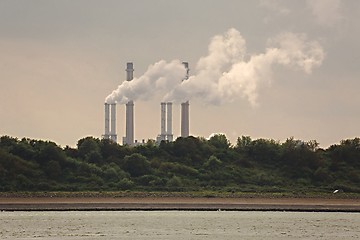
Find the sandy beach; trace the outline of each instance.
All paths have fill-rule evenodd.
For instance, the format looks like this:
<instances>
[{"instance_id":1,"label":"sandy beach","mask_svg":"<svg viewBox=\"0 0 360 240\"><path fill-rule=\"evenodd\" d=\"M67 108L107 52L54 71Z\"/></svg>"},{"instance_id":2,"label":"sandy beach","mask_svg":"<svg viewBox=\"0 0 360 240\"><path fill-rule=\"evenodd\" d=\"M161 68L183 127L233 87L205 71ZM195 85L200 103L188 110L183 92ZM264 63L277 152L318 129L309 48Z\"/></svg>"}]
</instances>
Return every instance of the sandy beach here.
<instances>
[{"instance_id":1,"label":"sandy beach","mask_svg":"<svg viewBox=\"0 0 360 240\"><path fill-rule=\"evenodd\" d=\"M122 210L194 210L205 211L226 210L249 211L311 211L334 212L360 212L360 199L336 199L314 198L225 198L213 197L209 198L203 197L144 197L140 198L132 197L42 197L32 197L28 198L20 197L0 197L0 210L3 211L67 211L74 210L78 211L105 210L121 211Z\"/></svg>"}]
</instances>

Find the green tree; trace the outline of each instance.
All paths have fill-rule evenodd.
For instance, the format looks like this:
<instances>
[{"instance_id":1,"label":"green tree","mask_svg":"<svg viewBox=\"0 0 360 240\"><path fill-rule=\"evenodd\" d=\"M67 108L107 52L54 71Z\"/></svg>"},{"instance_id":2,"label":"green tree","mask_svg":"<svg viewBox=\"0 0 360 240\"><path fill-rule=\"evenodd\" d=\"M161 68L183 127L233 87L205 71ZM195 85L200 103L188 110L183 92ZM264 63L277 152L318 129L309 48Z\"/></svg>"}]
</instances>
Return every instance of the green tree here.
<instances>
[{"instance_id":1,"label":"green tree","mask_svg":"<svg viewBox=\"0 0 360 240\"><path fill-rule=\"evenodd\" d=\"M46 171L45 171L47 175L50 179L53 179L60 180L60 177L62 177L62 169L58 161L50 160L46 165Z\"/></svg>"},{"instance_id":2,"label":"green tree","mask_svg":"<svg viewBox=\"0 0 360 240\"><path fill-rule=\"evenodd\" d=\"M225 137L227 136L223 134L215 134L210 138L208 142L213 146L218 149L228 149L230 146L231 145L229 140Z\"/></svg>"},{"instance_id":3,"label":"green tree","mask_svg":"<svg viewBox=\"0 0 360 240\"><path fill-rule=\"evenodd\" d=\"M101 144L100 140L92 137L85 137L87 138L80 139L77 144L79 157L91 163L99 164L103 164L103 158L101 154Z\"/></svg>"},{"instance_id":4,"label":"green tree","mask_svg":"<svg viewBox=\"0 0 360 240\"><path fill-rule=\"evenodd\" d=\"M13 146L13 148L11 152L15 155L20 157L26 160L33 160L36 154L36 152L33 148L31 144L31 140L26 138L23 138L23 139Z\"/></svg>"},{"instance_id":5,"label":"green tree","mask_svg":"<svg viewBox=\"0 0 360 240\"><path fill-rule=\"evenodd\" d=\"M151 167L150 163L147 159L147 158L140 154L136 153L133 154L124 158L124 163L123 167L125 171L129 172L132 177L138 177L143 175L148 174L151 172Z\"/></svg>"},{"instance_id":6,"label":"green tree","mask_svg":"<svg viewBox=\"0 0 360 240\"><path fill-rule=\"evenodd\" d=\"M252 141L251 137L249 136L241 136L243 137L238 137L237 140L236 148L239 152L240 151L246 152L251 145Z\"/></svg>"},{"instance_id":7,"label":"green tree","mask_svg":"<svg viewBox=\"0 0 360 240\"><path fill-rule=\"evenodd\" d=\"M207 169L211 171L218 170L220 170L221 164L222 166L222 161L215 156L213 155L209 157L209 158L204 164L205 169Z\"/></svg>"},{"instance_id":8,"label":"green tree","mask_svg":"<svg viewBox=\"0 0 360 240\"><path fill-rule=\"evenodd\" d=\"M175 162L176 161L189 165L193 165L193 166L202 164L205 159L204 160L204 155L209 154L209 152L204 152L203 147L204 149L204 144L200 139L190 136L191 137L183 138L177 138L175 142L173 143L171 151L167 152L171 155L177 158L173 158Z\"/></svg>"},{"instance_id":9,"label":"green tree","mask_svg":"<svg viewBox=\"0 0 360 240\"><path fill-rule=\"evenodd\" d=\"M38 153L36 158L38 162L44 166L49 162L52 161L56 161L60 163L65 161L66 156L65 155L61 148L54 143L52 142L39 142L38 145L39 148Z\"/></svg>"},{"instance_id":10,"label":"green tree","mask_svg":"<svg viewBox=\"0 0 360 240\"><path fill-rule=\"evenodd\" d=\"M321 166L321 162L316 151L314 153L313 147L307 143L303 141L292 139L294 138L289 138L282 145L283 152L282 157L282 163L285 164L284 172L289 175L296 178L308 178L312 177L313 173L316 169Z\"/></svg>"},{"instance_id":11,"label":"green tree","mask_svg":"<svg viewBox=\"0 0 360 240\"><path fill-rule=\"evenodd\" d=\"M0 139L0 148L1 148L9 152L11 152L12 149L17 145L18 141L18 140L19 139L8 136L2 136Z\"/></svg>"},{"instance_id":12,"label":"green tree","mask_svg":"<svg viewBox=\"0 0 360 240\"><path fill-rule=\"evenodd\" d=\"M360 138L356 138L352 139L342 140L339 145L334 145L330 146L328 152L334 164L338 163L343 162L351 166L353 166L360 167Z\"/></svg>"},{"instance_id":13,"label":"green tree","mask_svg":"<svg viewBox=\"0 0 360 240\"><path fill-rule=\"evenodd\" d=\"M177 189L183 186L183 184L181 178L177 176L173 176L172 178L168 180L167 184L167 188L168 187L174 190L179 190Z\"/></svg>"},{"instance_id":14,"label":"green tree","mask_svg":"<svg viewBox=\"0 0 360 240\"><path fill-rule=\"evenodd\" d=\"M275 164L279 163L280 158L281 154L281 148L280 144L273 140L263 139L258 139L251 142L250 146L248 146L248 153L252 159L258 162L270 164Z\"/></svg>"}]
</instances>

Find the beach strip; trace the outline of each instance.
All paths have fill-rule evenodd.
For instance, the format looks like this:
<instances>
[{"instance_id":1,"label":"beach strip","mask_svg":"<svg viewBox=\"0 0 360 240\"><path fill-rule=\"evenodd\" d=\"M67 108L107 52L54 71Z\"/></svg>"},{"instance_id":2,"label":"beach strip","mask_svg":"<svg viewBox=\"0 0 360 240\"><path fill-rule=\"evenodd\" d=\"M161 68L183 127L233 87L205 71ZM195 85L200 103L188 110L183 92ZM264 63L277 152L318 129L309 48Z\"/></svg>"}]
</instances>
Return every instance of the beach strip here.
<instances>
[{"instance_id":1,"label":"beach strip","mask_svg":"<svg viewBox=\"0 0 360 240\"><path fill-rule=\"evenodd\" d=\"M185 211L291 211L314 212L360 212L360 199L334 199L312 198L214 198L198 197L194 198L188 197L145 197L141 198L127 197L118 197L114 198L108 197L99 197L95 198L87 197L66 198L62 197L43 197L21 198L8 198L0 198L0 211L130 211L134 210L151 211L174 211L178 210Z\"/></svg>"}]
</instances>

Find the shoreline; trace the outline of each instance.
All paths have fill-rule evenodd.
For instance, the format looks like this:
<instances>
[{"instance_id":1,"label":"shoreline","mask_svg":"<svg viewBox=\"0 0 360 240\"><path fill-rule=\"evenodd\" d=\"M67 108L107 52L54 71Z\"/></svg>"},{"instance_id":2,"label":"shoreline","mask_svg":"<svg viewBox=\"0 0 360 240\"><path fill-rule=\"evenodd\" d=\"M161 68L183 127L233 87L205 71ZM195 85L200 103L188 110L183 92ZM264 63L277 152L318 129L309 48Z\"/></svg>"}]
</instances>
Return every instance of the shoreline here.
<instances>
[{"instance_id":1,"label":"shoreline","mask_svg":"<svg viewBox=\"0 0 360 240\"><path fill-rule=\"evenodd\" d=\"M37 196L29 197L0 196L0 211L136 211L214 211L220 210L227 211L285 211L318 212L360 212L360 199L322 198L262 198L253 198L235 197L231 198L215 197L140 197L77 197L50 197L52 196L41 197Z\"/></svg>"}]
</instances>

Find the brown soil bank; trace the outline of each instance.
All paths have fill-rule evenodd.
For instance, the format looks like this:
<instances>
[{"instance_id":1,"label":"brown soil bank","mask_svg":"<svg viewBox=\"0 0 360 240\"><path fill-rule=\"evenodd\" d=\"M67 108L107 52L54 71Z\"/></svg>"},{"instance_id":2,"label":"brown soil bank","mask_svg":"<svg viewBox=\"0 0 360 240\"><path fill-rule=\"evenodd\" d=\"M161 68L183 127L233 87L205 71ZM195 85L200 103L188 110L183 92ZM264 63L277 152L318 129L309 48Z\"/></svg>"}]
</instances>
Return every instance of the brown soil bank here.
<instances>
[{"instance_id":1,"label":"brown soil bank","mask_svg":"<svg viewBox=\"0 0 360 240\"><path fill-rule=\"evenodd\" d=\"M30 195L24 194L6 194L2 193L0 196L0 210L5 211L88 211L107 210L111 211L132 210L186 210L209 211L221 210L246 211L307 211L330 212L360 212L360 198L310 197L278 197L264 196L224 197L216 197L178 196L169 194L166 196L162 195L160 196L148 194L137 196L127 196L100 194L96 194L92 196L87 194L52 194L34 194Z\"/></svg>"}]
</instances>

